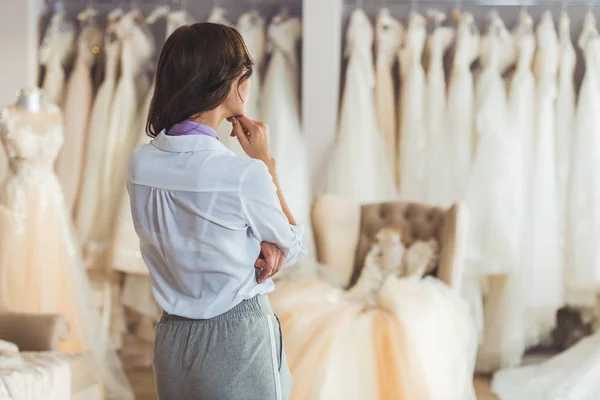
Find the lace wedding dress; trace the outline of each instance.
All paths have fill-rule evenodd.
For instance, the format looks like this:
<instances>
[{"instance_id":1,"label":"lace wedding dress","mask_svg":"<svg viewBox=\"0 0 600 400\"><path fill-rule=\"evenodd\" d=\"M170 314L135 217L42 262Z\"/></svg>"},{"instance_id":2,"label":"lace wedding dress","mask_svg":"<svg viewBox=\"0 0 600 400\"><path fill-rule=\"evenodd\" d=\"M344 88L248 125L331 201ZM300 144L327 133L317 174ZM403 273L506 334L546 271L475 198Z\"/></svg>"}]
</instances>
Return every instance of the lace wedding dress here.
<instances>
[{"instance_id":1,"label":"lace wedding dress","mask_svg":"<svg viewBox=\"0 0 600 400\"><path fill-rule=\"evenodd\" d=\"M417 202L427 202L427 187L426 183L428 154L425 90L426 84L425 73L421 64L421 60L426 38L426 20L421 14L411 13L409 17L403 45L399 53L399 58L401 75L400 104L400 134L399 132L397 175L399 180L400 196L403 200Z\"/></svg>"},{"instance_id":2,"label":"lace wedding dress","mask_svg":"<svg viewBox=\"0 0 600 400\"><path fill-rule=\"evenodd\" d=\"M378 15L376 23L376 84L375 82L377 120L379 130L383 138L387 150L389 166L394 166L396 162L397 110L394 89L394 81L392 73L393 67L397 60L397 53L400 47L403 34L403 27L401 23L390 15L389 10L383 9ZM394 181L397 182L395 175L395 168L392 168L394 176Z\"/></svg>"},{"instance_id":3,"label":"lace wedding dress","mask_svg":"<svg viewBox=\"0 0 600 400\"><path fill-rule=\"evenodd\" d=\"M105 66L105 77L96 94L91 113L88 129L88 135L85 152L85 156L81 179L82 181L78 197L78 203L75 218L76 230L83 246L99 241L99 232L96 221L98 211L103 205L102 200L104 199L102 191L101 182L104 163L107 159L107 144L106 137L107 121L110 121L111 113L111 105L113 101L116 82L121 44L115 34L115 26L117 19L116 14L108 14L107 23L103 49Z\"/></svg>"},{"instance_id":4,"label":"lace wedding dress","mask_svg":"<svg viewBox=\"0 0 600 400\"><path fill-rule=\"evenodd\" d=\"M569 273L572 294L576 294L577 298L570 299L573 304L583 306L596 306L596 295L600 290L600 247L597 242L600 232L600 155L597 149L600 148L600 99L598 69L600 62L600 40L594 16L590 13L585 20L579 43L585 57L585 73L578 99L572 154L578 155L572 160L571 181L568 202L569 211L568 226L569 239L568 245L571 250Z\"/></svg>"},{"instance_id":5,"label":"lace wedding dress","mask_svg":"<svg viewBox=\"0 0 600 400\"><path fill-rule=\"evenodd\" d=\"M556 312L564 303L564 264L560 254L558 204L556 178L556 154L554 122L558 60L558 43L551 12L544 13L536 29L537 47L533 68L537 83L536 97L535 128L532 156L532 172L530 184L530 203L526 212L528 219L526 234L527 238L524 263L527 279L527 345L534 345L549 339L556 320Z\"/></svg>"},{"instance_id":6,"label":"lace wedding dress","mask_svg":"<svg viewBox=\"0 0 600 400\"><path fill-rule=\"evenodd\" d=\"M10 174L0 193L0 206L6 209L11 218L3 218L0 227L0 234L3 244L2 251L9 253L0 255L0 307L17 312L62 314L69 320L70 330L67 340L60 343L61 352L78 353L89 351L93 354L103 377L108 397L116 399L134 399L118 358L110 346L98 339L99 315L91 297L91 289L87 279L78 244L75 240L59 182L52 168L55 159L63 142L63 129L61 113L57 106L48 104L38 113L29 113L12 105L0 111L0 136L10 158Z\"/></svg>"},{"instance_id":7,"label":"lace wedding dress","mask_svg":"<svg viewBox=\"0 0 600 400\"><path fill-rule=\"evenodd\" d=\"M88 125L93 97L92 67L96 61L96 55L100 48L102 41L102 31L96 22L95 17L88 9L78 15L81 27L81 32L77 40L77 53L73 70L70 75L66 88L64 111L65 121L65 143L58 156L56 166L56 171L63 188L67 209L71 212L74 206L79 189L83 167L84 153L88 130Z\"/></svg>"},{"instance_id":8,"label":"lace wedding dress","mask_svg":"<svg viewBox=\"0 0 600 400\"><path fill-rule=\"evenodd\" d=\"M454 29L450 27L440 26L447 16L443 13L438 11L432 11L432 17L435 26L433 31L427 39L428 65L426 81L427 146L426 187L427 193L426 198L428 203L437 205L450 206L448 200L440 190L440 185L446 180L445 171L448 156L447 149L450 144L445 122L446 108L446 84L444 66L444 55L454 40Z\"/></svg>"},{"instance_id":9,"label":"lace wedding dress","mask_svg":"<svg viewBox=\"0 0 600 400\"><path fill-rule=\"evenodd\" d=\"M275 312L280 319L284 337L287 357L294 380L291 399L323 400L336 399L401 399L464 400L475 399L472 383L475 337L466 306L453 290L434 278L421 279L420 276L396 277L400 270L398 263L404 252L399 236L380 232L378 243L374 244L366 258L361 276L355 287L348 292L334 286L319 276L279 282L277 291L270 296Z\"/></svg>"},{"instance_id":10,"label":"lace wedding dress","mask_svg":"<svg viewBox=\"0 0 600 400\"><path fill-rule=\"evenodd\" d=\"M45 67L45 73L42 88L46 100L61 107L63 106L64 98L65 74L63 67L64 63L68 60L71 55L75 38L75 28L64 11L61 11L54 14L51 19L43 38L39 53L39 57L40 65Z\"/></svg>"},{"instance_id":11,"label":"lace wedding dress","mask_svg":"<svg viewBox=\"0 0 600 400\"><path fill-rule=\"evenodd\" d=\"M463 12L458 18L456 32L455 49L447 92L446 119L447 134L445 153L446 166L441 167L447 177L438 182L438 191L443 204L451 204L464 199L473 160L474 148L474 110L475 112L473 78L470 67L479 55L479 48L480 36L472 14Z\"/></svg>"},{"instance_id":12,"label":"lace wedding dress","mask_svg":"<svg viewBox=\"0 0 600 400\"><path fill-rule=\"evenodd\" d=\"M339 117L337 139L327 169L324 188L326 192L335 194L355 203L368 203L390 201L396 199L396 186L393 178L392 165L389 164L384 140L378 130L374 102L375 73L372 60L373 29L367 16L362 9L358 9L352 14L346 35L346 55L348 59L346 78Z\"/></svg>"}]
</instances>

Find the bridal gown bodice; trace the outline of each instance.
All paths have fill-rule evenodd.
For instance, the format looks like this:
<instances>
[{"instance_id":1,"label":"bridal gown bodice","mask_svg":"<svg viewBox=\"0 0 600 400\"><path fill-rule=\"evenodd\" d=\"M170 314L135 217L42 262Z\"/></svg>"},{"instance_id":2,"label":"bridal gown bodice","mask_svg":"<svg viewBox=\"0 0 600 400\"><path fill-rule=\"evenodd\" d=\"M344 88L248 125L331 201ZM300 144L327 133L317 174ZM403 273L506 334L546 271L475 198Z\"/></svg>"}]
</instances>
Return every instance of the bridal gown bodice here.
<instances>
[{"instance_id":1,"label":"bridal gown bodice","mask_svg":"<svg viewBox=\"0 0 600 400\"><path fill-rule=\"evenodd\" d=\"M344 89L339 116L337 137L332 157L330 158L324 187L325 191L335 194L355 203L369 203L395 200L396 190L391 166L386 155L385 142L378 130L374 104L375 73L372 60L373 29L369 20L363 10L355 10L352 15L346 36L346 55L348 59Z\"/></svg>"},{"instance_id":2,"label":"bridal gown bodice","mask_svg":"<svg viewBox=\"0 0 600 400\"><path fill-rule=\"evenodd\" d=\"M45 73L42 88L46 100L61 107L62 107L64 99L65 73L62 67L72 53L75 36L75 29L72 23L68 20L65 12L56 12L51 19L49 25L43 38L39 53L39 60L41 65L45 67Z\"/></svg>"},{"instance_id":3,"label":"bridal gown bodice","mask_svg":"<svg viewBox=\"0 0 600 400\"><path fill-rule=\"evenodd\" d=\"M96 368L101 372L107 394L113 398L132 399L131 390L115 353L98 341L99 316L93 302L78 244L73 235L60 184L53 170L53 164L63 143L62 115L59 108L51 104L45 104L39 113L29 113L12 105L0 111L0 138L9 156L10 162L10 175L0 191L0 208L8 211L9 219L0 219L0 261L0 307L16 312L58 314L65 316L69 324L68 337L58 345L61 351L67 353L91 352L96 362Z\"/></svg>"},{"instance_id":4,"label":"bridal gown bodice","mask_svg":"<svg viewBox=\"0 0 600 400\"><path fill-rule=\"evenodd\" d=\"M107 159L107 152L106 129L111 116L111 105L114 97L121 44L114 34L114 24L109 21L103 47L105 68L104 79L97 92L93 104L88 129L88 139L86 144L84 168L82 172L82 182L78 198L78 203L75 220L76 229L84 247L92 242L97 240L99 233L96 229L97 212L103 199L101 182L104 165Z\"/></svg>"},{"instance_id":5,"label":"bridal gown bodice","mask_svg":"<svg viewBox=\"0 0 600 400\"><path fill-rule=\"evenodd\" d=\"M446 84L444 66L444 54L452 43L454 38L454 28L439 25L447 16L436 10L433 15L435 27L433 32L429 36L426 43L429 62L426 81L427 149L426 169L427 203L445 206L449 205L447 197L440 189L440 185L446 180L445 171L448 156L447 148L450 143L445 121L446 105Z\"/></svg>"},{"instance_id":6,"label":"bridal gown bodice","mask_svg":"<svg viewBox=\"0 0 600 400\"><path fill-rule=\"evenodd\" d=\"M421 63L421 59L425 44L426 36L426 19L420 14L412 13L409 18L407 29L405 33L403 45L399 52L399 59L402 85L400 91L400 135L398 154L397 174L399 178L400 197L405 201L426 202L427 198L427 186L425 181L427 172L427 126L425 112L426 103L425 98L425 90L426 84L425 73Z\"/></svg>"},{"instance_id":7,"label":"bridal gown bodice","mask_svg":"<svg viewBox=\"0 0 600 400\"><path fill-rule=\"evenodd\" d=\"M377 18L376 27L376 104L378 127L386 146L389 164L393 171L394 175L394 180L397 181L395 174L395 170L397 142L396 138L397 134L397 110L395 98L394 81L392 73L394 65L397 60L397 53L402 40L403 31L403 27L401 23L390 15L389 10L382 10Z\"/></svg>"},{"instance_id":8,"label":"bridal gown bodice","mask_svg":"<svg viewBox=\"0 0 600 400\"><path fill-rule=\"evenodd\" d=\"M571 287L578 297L570 299L573 304L591 306L596 305L596 295L600 288L600 247L596 241L600 234L600 151L600 94L599 90L600 80L598 76L600 62L600 39L592 13L588 14L579 41L585 60L585 74L582 82L577 104L573 153L578 156L572 160L571 181L568 202L569 211L568 226L570 257L570 267Z\"/></svg>"},{"instance_id":9,"label":"bridal gown bodice","mask_svg":"<svg viewBox=\"0 0 600 400\"><path fill-rule=\"evenodd\" d=\"M264 19L255 11L251 11L240 16L237 23L237 28L244 40L247 48L254 61L253 73L250 78L251 88L250 95L246 105L246 115L253 120L262 120L261 107L261 82L260 75L265 55L266 41L266 28ZM239 156L247 157L236 137L231 137L231 124L224 120L219 128L219 136L222 142Z\"/></svg>"},{"instance_id":10,"label":"bridal gown bodice","mask_svg":"<svg viewBox=\"0 0 600 400\"><path fill-rule=\"evenodd\" d=\"M96 60L102 41L102 31L95 21L95 16L86 10L78 16L81 26L81 31L77 40L77 53L73 70L70 76L66 87L64 111L65 127L65 143L60 152L56 164L56 172L62 184L68 211L72 212L80 186L83 167L85 146L87 136L89 119L93 96L92 68Z\"/></svg>"},{"instance_id":11,"label":"bridal gown bodice","mask_svg":"<svg viewBox=\"0 0 600 400\"><path fill-rule=\"evenodd\" d=\"M464 13L459 16L456 35L456 44L448 86L446 114L447 131L446 152L446 167L441 169L447 171L446 179L439 183L440 196L442 204L452 204L458 201L463 201L472 164L475 146L474 139L474 92L473 77L470 67L479 55L479 49L480 35L471 13Z\"/></svg>"}]
</instances>

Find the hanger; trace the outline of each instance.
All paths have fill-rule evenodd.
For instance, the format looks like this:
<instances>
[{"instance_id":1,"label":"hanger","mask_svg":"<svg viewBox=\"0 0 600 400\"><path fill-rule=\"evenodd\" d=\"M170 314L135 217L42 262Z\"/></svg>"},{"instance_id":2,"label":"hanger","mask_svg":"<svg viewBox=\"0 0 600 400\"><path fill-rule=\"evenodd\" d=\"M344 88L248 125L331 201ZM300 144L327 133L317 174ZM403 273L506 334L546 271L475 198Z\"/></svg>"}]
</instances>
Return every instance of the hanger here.
<instances>
[{"instance_id":1,"label":"hanger","mask_svg":"<svg viewBox=\"0 0 600 400\"><path fill-rule=\"evenodd\" d=\"M364 5L364 1L362 0L356 0L356 9L363 9Z\"/></svg>"},{"instance_id":2,"label":"hanger","mask_svg":"<svg viewBox=\"0 0 600 400\"><path fill-rule=\"evenodd\" d=\"M154 24L160 19L164 17L170 12L170 8L169 5L163 4L159 4L161 3L157 0L156 5L152 12L146 17L146 23L149 24Z\"/></svg>"},{"instance_id":3,"label":"hanger","mask_svg":"<svg viewBox=\"0 0 600 400\"><path fill-rule=\"evenodd\" d=\"M451 15L452 19L455 23L459 23L462 13L462 0L455 0L454 7L455 8L451 11Z\"/></svg>"}]
</instances>

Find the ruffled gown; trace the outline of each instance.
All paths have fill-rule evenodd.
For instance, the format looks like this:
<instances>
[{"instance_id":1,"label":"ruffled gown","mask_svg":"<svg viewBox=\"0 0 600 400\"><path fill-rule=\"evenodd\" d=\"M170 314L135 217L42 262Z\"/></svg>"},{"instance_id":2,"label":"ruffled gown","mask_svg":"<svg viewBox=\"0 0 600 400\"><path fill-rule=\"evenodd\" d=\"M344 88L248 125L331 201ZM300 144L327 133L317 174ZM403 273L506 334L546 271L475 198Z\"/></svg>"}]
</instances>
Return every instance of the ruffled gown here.
<instances>
[{"instance_id":1,"label":"ruffled gown","mask_svg":"<svg viewBox=\"0 0 600 400\"><path fill-rule=\"evenodd\" d=\"M70 326L69 337L58 345L63 353L91 352L102 375L107 396L116 399L133 399L133 395L119 360L109 344L99 337L100 319L93 300L78 244L72 232L70 216L66 209L61 187L52 167L63 141L62 111L54 105L48 104L38 113L29 113L11 105L0 111L0 136L11 161L10 175L0 191L0 207L7 211L10 217L0 219L0 234L3 244L10 244L8 248L0 247L4 254L0 254L0 308L16 312L61 314L67 318Z\"/></svg>"},{"instance_id":2,"label":"ruffled gown","mask_svg":"<svg viewBox=\"0 0 600 400\"><path fill-rule=\"evenodd\" d=\"M396 105L393 74L393 68L397 60L397 53L401 44L403 33L403 27L401 23L390 15L389 10L384 9L378 14L376 25L376 74L375 93L378 128L384 140L387 152L389 165L393 167L396 163L397 135L397 109ZM395 168L392 168L395 183L397 180L395 173Z\"/></svg>"},{"instance_id":3,"label":"ruffled gown","mask_svg":"<svg viewBox=\"0 0 600 400\"><path fill-rule=\"evenodd\" d=\"M600 247L597 240L600 236L600 150L600 82L598 74L600 63L600 42L593 15L588 13L579 41L579 45L585 55L585 73L578 98L572 154L576 155L571 164L571 182L568 201L569 213L568 223L569 245L571 256L568 275L571 279L572 294L576 294L578 298L570 298L573 304L581 306L596 306L596 294L600 291Z\"/></svg>"},{"instance_id":4,"label":"ruffled gown","mask_svg":"<svg viewBox=\"0 0 600 400\"><path fill-rule=\"evenodd\" d=\"M564 303L564 266L560 250L558 201L556 177L557 173L554 116L556 111L555 106L557 91L556 87L558 63L558 43L551 12L545 12L536 28L537 46L534 68L537 86L536 94L535 127L531 165L532 171L529 196L530 202L527 206L527 217L524 267L527 285L527 345L534 345L550 338L556 319L556 312Z\"/></svg>"},{"instance_id":5,"label":"ruffled gown","mask_svg":"<svg viewBox=\"0 0 600 400\"><path fill-rule=\"evenodd\" d=\"M352 14L347 33L346 57L349 57L346 72L346 78L339 117L337 137L324 179L324 190L356 203L368 203L390 201L396 199L396 186L393 178L392 165L389 164L384 140L378 130L374 102L375 73L372 60L373 29L367 16L362 9L358 9Z\"/></svg>"},{"instance_id":6,"label":"ruffled gown","mask_svg":"<svg viewBox=\"0 0 600 400\"><path fill-rule=\"evenodd\" d=\"M453 41L455 32L453 28L440 25L447 16L437 10L433 15L435 25L434 30L427 39L428 65L426 80L427 150L427 167L426 178L427 192L426 199L428 203L445 206L451 205L449 200L440 189L440 185L446 180L445 169L448 162L448 156L447 149L450 144L445 121L447 103L446 98L446 84L444 66L444 55Z\"/></svg>"},{"instance_id":7,"label":"ruffled gown","mask_svg":"<svg viewBox=\"0 0 600 400\"><path fill-rule=\"evenodd\" d=\"M86 11L78 16L81 26L81 32L77 40L77 53L73 70L69 78L66 88L64 111L65 123L65 143L58 156L55 168L63 188L67 209L72 212L80 186L83 167L85 146L87 137L89 121L93 97L93 86L91 69L96 61L96 55L99 51L102 41L102 31L95 21L95 17Z\"/></svg>"},{"instance_id":8,"label":"ruffled gown","mask_svg":"<svg viewBox=\"0 0 600 400\"><path fill-rule=\"evenodd\" d=\"M425 96L426 81L425 74L421 61L426 39L426 20L421 14L411 13L408 22L403 45L399 53L399 58L402 84L400 91L400 115L397 174L399 181L400 196L404 201L421 202L426 202L428 188L426 183L428 154L427 143L426 101Z\"/></svg>"}]
</instances>

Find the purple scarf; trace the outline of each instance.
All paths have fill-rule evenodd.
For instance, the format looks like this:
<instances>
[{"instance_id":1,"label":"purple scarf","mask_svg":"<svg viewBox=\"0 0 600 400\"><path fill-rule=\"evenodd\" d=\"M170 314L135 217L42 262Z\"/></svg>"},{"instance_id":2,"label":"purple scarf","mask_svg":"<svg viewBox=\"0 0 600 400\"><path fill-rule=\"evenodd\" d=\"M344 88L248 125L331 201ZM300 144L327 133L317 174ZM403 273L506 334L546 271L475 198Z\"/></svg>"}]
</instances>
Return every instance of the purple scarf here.
<instances>
[{"instance_id":1,"label":"purple scarf","mask_svg":"<svg viewBox=\"0 0 600 400\"><path fill-rule=\"evenodd\" d=\"M195 122L196 121L187 120L180 123L173 125L166 133L166 135L171 136L199 135L203 135L212 137L219 140L218 133L212 128L206 125Z\"/></svg>"}]
</instances>

